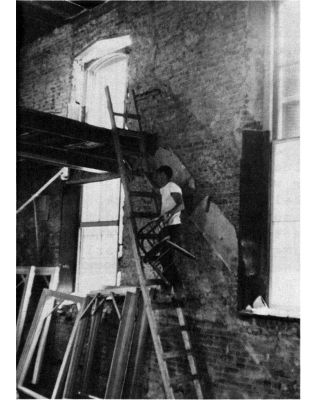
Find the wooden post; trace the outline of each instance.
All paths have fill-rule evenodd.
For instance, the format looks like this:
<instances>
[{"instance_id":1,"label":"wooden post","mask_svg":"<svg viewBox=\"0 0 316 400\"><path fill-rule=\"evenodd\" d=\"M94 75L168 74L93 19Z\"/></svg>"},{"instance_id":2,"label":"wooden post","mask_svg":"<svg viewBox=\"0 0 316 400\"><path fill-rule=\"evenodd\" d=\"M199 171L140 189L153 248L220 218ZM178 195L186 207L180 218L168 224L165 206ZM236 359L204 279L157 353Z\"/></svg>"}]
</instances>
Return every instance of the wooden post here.
<instances>
[{"instance_id":1,"label":"wooden post","mask_svg":"<svg viewBox=\"0 0 316 400\"><path fill-rule=\"evenodd\" d=\"M123 388L130 349L137 307L137 303L138 295L128 292L125 298L122 314L122 318L120 324L117 336L108 379L105 396L106 399L117 399L121 398Z\"/></svg>"},{"instance_id":2,"label":"wooden post","mask_svg":"<svg viewBox=\"0 0 316 400\"><path fill-rule=\"evenodd\" d=\"M35 275L35 266L31 266L29 270L27 272L26 282L25 283L22 297L18 315L16 331L16 351L17 353L20 343L21 339L25 321L29 302L31 294L34 279Z\"/></svg>"},{"instance_id":3,"label":"wooden post","mask_svg":"<svg viewBox=\"0 0 316 400\"><path fill-rule=\"evenodd\" d=\"M70 361L71 354L74 344L78 329L80 325L81 321L81 317L86 313L87 303L90 299L86 298L83 304L81 304L81 309L76 318L69 340L66 349L60 369L57 377L51 398L54 399L59 398L63 383L67 377L67 372ZM69 372L73 373L73 370Z\"/></svg>"},{"instance_id":4,"label":"wooden post","mask_svg":"<svg viewBox=\"0 0 316 400\"><path fill-rule=\"evenodd\" d=\"M91 322L88 339L88 344L86 352L86 355L84 363L83 377L82 382L83 382L81 390L82 393L88 393L89 381L93 358L95 350L98 331L100 324L103 310L101 306L98 310L97 307L95 313L92 312Z\"/></svg>"},{"instance_id":5,"label":"wooden post","mask_svg":"<svg viewBox=\"0 0 316 400\"><path fill-rule=\"evenodd\" d=\"M67 376L63 393L63 398L75 398L74 388L76 376L80 359L82 352L88 326L88 316L86 312L79 321L77 333L74 342L70 362ZM92 298L87 297L84 307L85 309Z\"/></svg>"},{"instance_id":6,"label":"wooden post","mask_svg":"<svg viewBox=\"0 0 316 400\"><path fill-rule=\"evenodd\" d=\"M44 318L43 310L47 299L48 294L48 290L44 289L41 295L34 317L26 340L19 362L17 368L17 379L18 385L22 385L32 358L33 354L35 350L38 339L40 335L43 322Z\"/></svg>"},{"instance_id":7,"label":"wooden post","mask_svg":"<svg viewBox=\"0 0 316 400\"><path fill-rule=\"evenodd\" d=\"M52 316L51 313L46 319L44 325L43 332L42 332L38 349L34 368L32 380L32 384L37 384L39 377L43 361L47 338L49 328ZM49 285L49 289L54 291L58 289L57 288L59 283L59 279L60 267L55 267L51 277ZM54 299L50 298L47 302L45 308L45 312L46 310L48 315L53 308L54 304Z\"/></svg>"},{"instance_id":8,"label":"wooden post","mask_svg":"<svg viewBox=\"0 0 316 400\"><path fill-rule=\"evenodd\" d=\"M140 295L139 300L138 312L136 321L135 328L133 335L133 341L131 347L131 351L124 388L123 397L127 399L140 398L140 394L137 391L137 384L136 379L139 374L143 359L146 337L148 330L148 321L147 316L142 297Z\"/></svg>"}]
</instances>

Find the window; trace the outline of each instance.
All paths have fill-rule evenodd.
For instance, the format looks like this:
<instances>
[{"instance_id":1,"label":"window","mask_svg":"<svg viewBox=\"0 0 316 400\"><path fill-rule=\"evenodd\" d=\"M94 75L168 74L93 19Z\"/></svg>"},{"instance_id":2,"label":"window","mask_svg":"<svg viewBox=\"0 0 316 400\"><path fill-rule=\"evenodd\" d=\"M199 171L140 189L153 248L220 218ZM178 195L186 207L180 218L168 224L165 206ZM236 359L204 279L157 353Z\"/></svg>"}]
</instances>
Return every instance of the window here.
<instances>
[{"instance_id":1,"label":"window","mask_svg":"<svg viewBox=\"0 0 316 400\"><path fill-rule=\"evenodd\" d=\"M275 56L276 60L275 83L275 98L273 114L274 126L272 149L272 168L271 177L272 181L271 200L270 274L269 291L269 307L282 315L299 316L300 258L300 247L299 243L300 231L300 214L299 210L300 198L300 139L300 95L299 91L300 85L299 73L300 69L300 16L299 1L283 1L277 3L276 18L276 49Z\"/></svg>"},{"instance_id":2,"label":"window","mask_svg":"<svg viewBox=\"0 0 316 400\"><path fill-rule=\"evenodd\" d=\"M86 184L82 185L81 206L81 216L77 262L76 291L86 293L92 290L98 290L105 286L114 286L119 285L117 278L117 259L123 254L120 245L122 241L122 215L123 193L120 183L120 179L106 181ZM123 49L131 43L129 35L117 38L99 40L75 58L73 74L74 78L71 99L68 111L69 118L81 119L90 124L105 127L111 126L106 103L105 87L109 85L114 111L124 113L124 102L127 85L127 63L128 59ZM116 117L116 126L122 126L123 122L121 117Z\"/></svg>"},{"instance_id":3,"label":"window","mask_svg":"<svg viewBox=\"0 0 316 400\"><path fill-rule=\"evenodd\" d=\"M267 82L266 102L265 109L269 111L266 117L266 131L243 131L243 139L240 178L240 240L239 255L240 259L239 282L239 308L243 309L250 305L260 296L267 302L269 309L264 308L262 301L256 301L260 310L256 309L255 313L260 313L288 317L299 317L300 309L300 248L299 244L300 232L300 112L299 73L300 57L299 50L300 46L299 25L300 21L299 2L295 1L272 2L271 25L275 40L271 40L274 56L267 60ZM269 69L274 69L273 79Z\"/></svg>"},{"instance_id":4,"label":"window","mask_svg":"<svg viewBox=\"0 0 316 400\"><path fill-rule=\"evenodd\" d=\"M300 14L299 1L283 1L276 4L276 19L275 68L275 102L276 106L274 112L275 125L274 129L275 133L275 139L285 139L299 136L300 106Z\"/></svg>"},{"instance_id":5,"label":"window","mask_svg":"<svg viewBox=\"0 0 316 400\"><path fill-rule=\"evenodd\" d=\"M80 225L76 285L76 291L82 293L87 293L92 290L98 290L105 286L116 286L117 282L117 261L120 251L122 240L122 201L120 179L115 179L106 181L84 184L82 188Z\"/></svg>"}]
</instances>

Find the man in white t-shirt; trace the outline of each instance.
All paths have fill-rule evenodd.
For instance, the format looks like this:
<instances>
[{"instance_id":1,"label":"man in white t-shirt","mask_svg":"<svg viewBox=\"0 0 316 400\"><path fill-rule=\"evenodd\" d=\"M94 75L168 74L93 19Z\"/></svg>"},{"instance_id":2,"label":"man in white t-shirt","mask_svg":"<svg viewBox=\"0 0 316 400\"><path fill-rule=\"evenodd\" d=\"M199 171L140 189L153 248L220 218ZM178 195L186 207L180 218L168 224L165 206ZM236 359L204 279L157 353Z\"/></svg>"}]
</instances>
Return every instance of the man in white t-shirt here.
<instances>
[{"instance_id":1,"label":"man in white t-shirt","mask_svg":"<svg viewBox=\"0 0 316 400\"><path fill-rule=\"evenodd\" d=\"M171 181L173 173L172 169L168 166L164 165L157 169L156 174L156 181L159 187L161 198L161 215L165 222L165 226L162 231L162 237L169 236L171 241L181 246L181 238L182 234L181 229L181 212L184 208L184 206L181 188L175 183ZM173 249L160 261L164 269L164 273L166 278L174 288L178 291L182 289L182 284L177 269L177 263L175 251Z\"/></svg>"}]
</instances>

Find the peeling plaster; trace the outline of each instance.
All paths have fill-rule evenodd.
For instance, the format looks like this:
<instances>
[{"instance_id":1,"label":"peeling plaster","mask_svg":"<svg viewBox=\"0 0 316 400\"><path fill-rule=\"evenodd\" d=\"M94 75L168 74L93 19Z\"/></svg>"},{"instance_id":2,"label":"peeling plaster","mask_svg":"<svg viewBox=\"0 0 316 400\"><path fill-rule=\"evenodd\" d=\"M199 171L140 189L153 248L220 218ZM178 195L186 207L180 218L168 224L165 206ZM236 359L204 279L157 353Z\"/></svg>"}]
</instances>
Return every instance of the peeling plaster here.
<instances>
[{"instance_id":1,"label":"peeling plaster","mask_svg":"<svg viewBox=\"0 0 316 400\"><path fill-rule=\"evenodd\" d=\"M210 202L207 195L198 205L195 209L190 218L200 232L201 232L216 254L224 263L230 271L237 267L238 255L238 244L236 232L234 227L224 215L216 204Z\"/></svg>"},{"instance_id":2,"label":"peeling plaster","mask_svg":"<svg viewBox=\"0 0 316 400\"><path fill-rule=\"evenodd\" d=\"M172 180L182 187L182 188L187 187L194 191L195 187L195 182L193 177L181 161L178 156L174 154L170 148L165 148L159 147L154 156L150 161L151 167L156 169L163 165L167 165L171 167L173 171L173 176Z\"/></svg>"}]
</instances>

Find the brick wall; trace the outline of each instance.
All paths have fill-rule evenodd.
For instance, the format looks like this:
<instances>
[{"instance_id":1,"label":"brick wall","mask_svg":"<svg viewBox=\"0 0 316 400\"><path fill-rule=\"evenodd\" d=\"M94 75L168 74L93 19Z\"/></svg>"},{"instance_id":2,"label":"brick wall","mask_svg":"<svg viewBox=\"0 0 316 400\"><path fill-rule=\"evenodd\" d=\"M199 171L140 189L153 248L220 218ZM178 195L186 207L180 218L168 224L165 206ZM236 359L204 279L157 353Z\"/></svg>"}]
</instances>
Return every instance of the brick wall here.
<instances>
[{"instance_id":1,"label":"brick wall","mask_svg":"<svg viewBox=\"0 0 316 400\"><path fill-rule=\"evenodd\" d=\"M170 146L186 166L196 181L195 204L208 194L238 231L239 199L239 165L241 150L241 130L247 124L262 123L264 106L265 12L267 2L127 2L109 7L105 4L72 23L56 30L50 35L40 39L20 52L20 101L23 105L40 110L66 115L72 84L72 63L75 56L97 40L130 34L132 42L129 58L129 81L139 95L139 105L145 128L158 134L160 145ZM185 219L186 246L196 254L198 261L194 264L184 260L181 272L187 291L188 315L195 329L194 340L199 358L210 378L211 388L208 395L217 398L299 398L299 322L260 319L242 320L237 316L237 270L226 268L216 257L189 219ZM152 354L146 361L151 365L147 396L161 396L160 378Z\"/></svg>"}]
</instances>

